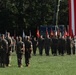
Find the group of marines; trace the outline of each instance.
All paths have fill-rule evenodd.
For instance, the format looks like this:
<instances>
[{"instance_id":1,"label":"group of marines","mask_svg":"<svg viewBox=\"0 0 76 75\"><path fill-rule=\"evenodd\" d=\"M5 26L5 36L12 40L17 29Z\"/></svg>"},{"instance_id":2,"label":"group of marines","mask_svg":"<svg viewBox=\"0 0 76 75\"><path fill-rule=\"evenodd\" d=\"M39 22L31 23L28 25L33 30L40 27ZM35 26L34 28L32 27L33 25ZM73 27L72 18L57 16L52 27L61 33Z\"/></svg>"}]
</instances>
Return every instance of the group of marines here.
<instances>
[{"instance_id":1,"label":"group of marines","mask_svg":"<svg viewBox=\"0 0 76 75\"><path fill-rule=\"evenodd\" d=\"M48 35L44 37L41 35L36 41L36 38L33 42L33 54L36 55L36 51L38 47L39 51L39 54L42 56L45 49L45 52L46 56L50 56L48 55L51 54L55 56L60 55L64 56L62 55L66 54L68 55L75 54L76 44L76 36L75 36L72 38L69 36L64 37L66 36L57 36L55 35L50 37L49 35ZM50 54L50 52L51 52L51 53Z\"/></svg>"},{"instance_id":2,"label":"group of marines","mask_svg":"<svg viewBox=\"0 0 76 75\"><path fill-rule=\"evenodd\" d=\"M9 32L8 31L7 36L3 35L5 34L1 34L0 39L0 67L6 67L11 66L10 61L11 63L11 56L12 52L14 52L15 50L17 57L17 59L18 67L22 67L22 57L24 54L25 58L25 65L28 66L29 66L29 60L31 57L32 44L30 40L30 39L29 35L27 38L24 38L23 41L21 36L15 38L17 39L14 39L14 37L11 37Z\"/></svg>"},{"instance_id":3,"label":"group of marines","mask_svg":"<svg viewBox=\"0 0 76 75\"><path fill-rule=\"evenodd\" d=\"M48 35L43 38L42 34L40 37L36 38L37 37L32 37L26 36L23 38L20 36L19 36L15 38L10 36L10 35L9 31L6 36L3 34L1 34L0 39L0 67L7 67L12 65L10 64L11 56L12 52L16 51L15 52L17 56L17 59L18 67L22 67L22 59L24 54L25 58L25 65L28 66L29 66L30 62L29 64L29 61L31 57L31 53L36 56L36 51L39 50L39 55L40 55L42 56L44 51L42 50L46 50L45 51L46 56L49 56L51 54L55 56L59 55L63 55L62 56L66 53L67 55L71 55L72 53L75 54L76 44L76 36L72 38L69 36L63 37L65 36L53 36L51 37Z\"/></svg>"}]
</instances>

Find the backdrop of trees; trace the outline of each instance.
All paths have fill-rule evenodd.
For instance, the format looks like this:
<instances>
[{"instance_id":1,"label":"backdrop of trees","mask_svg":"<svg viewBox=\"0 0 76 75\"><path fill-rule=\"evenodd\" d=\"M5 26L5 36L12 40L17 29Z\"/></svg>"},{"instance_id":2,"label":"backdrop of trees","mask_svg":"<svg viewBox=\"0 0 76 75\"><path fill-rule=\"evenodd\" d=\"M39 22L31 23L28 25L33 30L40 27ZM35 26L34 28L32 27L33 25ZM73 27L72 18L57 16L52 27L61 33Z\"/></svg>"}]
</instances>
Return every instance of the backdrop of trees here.
<instances>
[{"instance_id":1,"label":"backdrop of trees","mask_svg":"<svg viewBox=\"0 0 76 75\"><path fill-rule=\"evenodd\" d=\"M25 34L30 34L27 32L32 31L32 34L36 34L35 33L37 26L44 25L55 25L56 23L56 16L57 8L58 0L0 0L0 32L3 33L7 30L8 31L10 31L13 35L14 33L14 31L17 35L22 34L22 30L23 30L27 33ZM68 0L62 0L60 3L60 8L58 21L58 25L68 25L68 14L69 16L68 9Z\"/></svg>"}]
</instances>

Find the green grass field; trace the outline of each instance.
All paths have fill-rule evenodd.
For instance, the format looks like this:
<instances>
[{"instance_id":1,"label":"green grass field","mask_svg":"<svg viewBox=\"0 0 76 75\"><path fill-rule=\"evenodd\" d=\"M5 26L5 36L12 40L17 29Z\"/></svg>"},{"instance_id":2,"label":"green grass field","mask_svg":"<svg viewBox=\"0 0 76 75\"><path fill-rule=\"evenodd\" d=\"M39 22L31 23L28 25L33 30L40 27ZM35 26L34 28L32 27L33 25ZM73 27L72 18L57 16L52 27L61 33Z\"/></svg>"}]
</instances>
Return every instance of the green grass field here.
<instances>
[{"instance_id":1,"label":"green grass field","mask_svg":"<svg viewBox=\"0 0 76 75\"><path fill-rule=\"evenodd\" d=\"M23 67L22 68L18 68L17 65L17 58L15 54L13 52L12 57L11 64L12 66L11 67L1 68L0 69L0 75L76 75L76 55L72 55L68 56L70 55L58 56L52 56L50 53L50 56L46 56L44 53L43 56L39 56L38 54L35 56L32 55L32 57L30 61L30 67L25 67L24 61L24 57L23 60Z\"/></svg>"}]
</instances>

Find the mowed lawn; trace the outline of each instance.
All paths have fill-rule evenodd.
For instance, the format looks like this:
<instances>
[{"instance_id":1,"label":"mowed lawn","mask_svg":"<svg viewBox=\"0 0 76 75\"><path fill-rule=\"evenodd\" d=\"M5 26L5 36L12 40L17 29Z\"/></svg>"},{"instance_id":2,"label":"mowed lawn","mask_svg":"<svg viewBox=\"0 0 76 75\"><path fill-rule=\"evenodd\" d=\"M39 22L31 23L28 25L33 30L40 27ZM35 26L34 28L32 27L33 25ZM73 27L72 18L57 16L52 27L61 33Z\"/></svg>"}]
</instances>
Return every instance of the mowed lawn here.
<instances>
[{"instance_id":1,"label":"mowed lawn","mask_svg":"<svg viewBox=\"0 0 76 75\"><path fill-rule=\"evenodd\" d=\"M50 53L50 56L46 56L44 53L43 56L39 56L37 52L37 55L35 56L32 55L32 57L30 61L30 67L25 67L24 61L24 57L23 60L23 67L22 68L18 68L17 65L17 59L16 54L13 53L12 56L11 64L12 66L11 67L1 68L0 69L0 75L76 75L76 55L72 55L74 54L70 55L70 56L65 54L64 56L58 56L60 55L56 56L52 56Z\"/></svg>"}]
</instances>

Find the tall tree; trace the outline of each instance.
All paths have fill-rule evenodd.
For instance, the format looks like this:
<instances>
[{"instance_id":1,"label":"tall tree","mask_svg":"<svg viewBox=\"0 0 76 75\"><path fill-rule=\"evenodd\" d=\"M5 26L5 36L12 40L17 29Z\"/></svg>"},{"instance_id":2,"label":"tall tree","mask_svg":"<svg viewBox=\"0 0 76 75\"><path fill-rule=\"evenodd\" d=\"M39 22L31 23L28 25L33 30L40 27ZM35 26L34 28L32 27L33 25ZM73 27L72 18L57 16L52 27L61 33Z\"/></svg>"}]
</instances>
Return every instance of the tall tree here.
<instances>
[{"instance_id":1,"label":"tall tree","mask_svg":"<svg viewBox=\"0 0 76 75\"><path fill-rule=\"evenodd\" d=\"M28 33L29 30L33 30L34 28L34 30L38 27L36 26L45 25L50 25L54 24L53 25L57 23L55 23L56 21L56 16L57 8L57 4L58 0L0 0L0 29L3 28L5 30L11 31L13 34L14 30L18 33L16 34L22 34L20 33L24 30L22 29L26 30L24 31ZM58 24L61 24L68 25L68 1L66 0L62 0L60 4L60 9L59 13ZM1 32L4 30L0 30Z\"/></svg>"}]
</instances>

